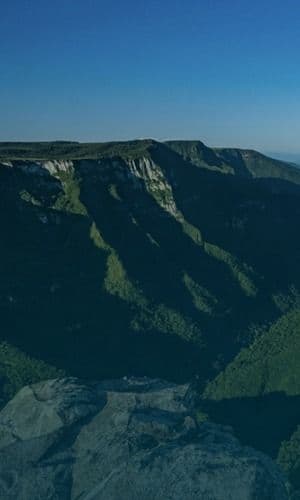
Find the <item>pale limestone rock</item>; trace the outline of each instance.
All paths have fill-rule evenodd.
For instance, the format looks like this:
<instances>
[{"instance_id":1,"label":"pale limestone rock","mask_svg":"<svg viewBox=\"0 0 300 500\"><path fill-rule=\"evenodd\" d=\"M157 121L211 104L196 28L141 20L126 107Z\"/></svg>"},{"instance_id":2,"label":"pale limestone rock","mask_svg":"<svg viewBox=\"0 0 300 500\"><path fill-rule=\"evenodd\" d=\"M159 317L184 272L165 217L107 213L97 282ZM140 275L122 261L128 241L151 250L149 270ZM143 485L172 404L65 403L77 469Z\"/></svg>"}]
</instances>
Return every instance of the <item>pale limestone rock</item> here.
<instances>
[{"instance_id":1,"label":"pale limestone rock","mask_svg":"<svg viewBox=\"0 0 300 500\"><path fill-rule=\"evenodd\" d=\"M74 379L53 380L23 388L7 405L0 414L0 498L4 500L168 500L287 500L287 495L283 478L277 466L268 458L255 450L241 446L228 429L217 425L206 423L199 425L195 418L193 393L188 385L176 385L158 380L143 379L126 379L96 383L84 383Z\"/></svg>"}]
</instances>

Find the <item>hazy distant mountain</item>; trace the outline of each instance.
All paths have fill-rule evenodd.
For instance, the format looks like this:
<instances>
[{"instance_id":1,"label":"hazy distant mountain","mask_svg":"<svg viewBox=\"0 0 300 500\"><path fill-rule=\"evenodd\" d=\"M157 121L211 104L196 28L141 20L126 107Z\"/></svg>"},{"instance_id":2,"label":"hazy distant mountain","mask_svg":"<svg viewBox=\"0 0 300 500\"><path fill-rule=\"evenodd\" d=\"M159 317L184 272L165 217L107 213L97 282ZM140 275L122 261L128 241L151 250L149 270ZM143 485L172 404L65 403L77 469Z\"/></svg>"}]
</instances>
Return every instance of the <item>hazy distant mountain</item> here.
<instances>
[{"instance_id":1,"label":"hazy distant mountain","mask_svg":"<svg viewBox=\"0 0 300 500\"><path fill-rule=\"evenodd\" d=\"M291 163L295 164L299 166L300 166L300 153L293 153L295 154L290 153L270 152L266 152L267 155L273 158L277 159Z\"/></svg>"}]
</instances>

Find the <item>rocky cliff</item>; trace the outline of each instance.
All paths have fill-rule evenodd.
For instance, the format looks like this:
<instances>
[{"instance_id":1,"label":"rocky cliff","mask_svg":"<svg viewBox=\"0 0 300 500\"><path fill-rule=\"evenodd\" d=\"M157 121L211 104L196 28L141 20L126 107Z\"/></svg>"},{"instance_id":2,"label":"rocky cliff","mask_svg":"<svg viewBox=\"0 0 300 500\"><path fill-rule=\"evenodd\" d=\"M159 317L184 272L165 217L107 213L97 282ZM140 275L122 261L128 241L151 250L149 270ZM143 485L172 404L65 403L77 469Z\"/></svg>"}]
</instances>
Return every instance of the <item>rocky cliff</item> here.
<instances>
[{"instance_id":1,"label":"rocky cliff","mask_svg":"<svg viewBox=\"0 0 300 500\"><path fill-rule=\"evenodd\" d=\"M268 458L255 450L241 446L231 433L230 429L207 423L199 423L195 415L194 394L189 385L176 385L156 379L123 379L98 383L83 383L73 377L48 381L23 388L7 405L0 414L0 498L4 500L125 500L153 500L172 499L185 500L286 500L287 496L283 478L276 465Z\"/></svg>"}]
</instances>

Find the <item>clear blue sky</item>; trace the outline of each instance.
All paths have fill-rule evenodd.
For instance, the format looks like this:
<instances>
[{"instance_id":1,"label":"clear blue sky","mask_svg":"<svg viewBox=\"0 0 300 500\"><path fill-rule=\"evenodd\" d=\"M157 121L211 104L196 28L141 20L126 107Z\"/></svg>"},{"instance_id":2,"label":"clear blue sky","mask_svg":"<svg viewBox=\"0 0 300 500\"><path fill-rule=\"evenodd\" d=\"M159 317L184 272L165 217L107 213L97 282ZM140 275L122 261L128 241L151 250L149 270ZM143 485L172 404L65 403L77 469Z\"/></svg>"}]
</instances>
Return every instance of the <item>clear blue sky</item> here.
<instances>
[{"instance_id":1,"label":"clear blue sky","mask_svg":"<svg viewBox=\"0 0 300 500\"><path fill-rule=\"evenodd\" d=\"M200 138L210 145L250 147L270 151L300 152L300 0L45 0L2 0L0 18L0 140L37 140L70 139L86 141L121 140L140 137L167 138Z\"/></svg>"}]
</instances>

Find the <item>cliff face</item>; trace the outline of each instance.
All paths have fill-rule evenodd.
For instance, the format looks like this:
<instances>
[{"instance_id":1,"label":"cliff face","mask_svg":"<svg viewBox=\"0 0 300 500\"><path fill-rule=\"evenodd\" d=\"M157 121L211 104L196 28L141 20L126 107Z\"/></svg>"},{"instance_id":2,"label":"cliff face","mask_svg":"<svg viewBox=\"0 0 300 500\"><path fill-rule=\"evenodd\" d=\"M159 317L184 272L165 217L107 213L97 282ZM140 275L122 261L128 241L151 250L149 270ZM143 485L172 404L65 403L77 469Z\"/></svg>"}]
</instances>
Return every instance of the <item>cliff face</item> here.
<instances>
[{"instance_id":1,"label":"cliff face","mask_svg":"<svg viewBox=\"0 0 300 500\"><path fill-rule=\"evenodd\" d=\"M204 378L214 375L214 367L221 367L246 343L255 325L275 320L285 307L280 297L286 297L286 303L294 299L291 290L299 289L300 277L297 262L300 246L299 234L295 232L299 217L299 173L288 166L254 153L235 150L211 150L198 141L161 144L154 141L136 141L132 143L94 145L66 144L0 145L0 227L4 243L1 247L2 285L0 291L0 306L4 324L2 341L25 351L30 356L73 374L106 377L128 374L145 374L183 380L200 371ZM4 387L9 387L12 376L3 368ZM256 165L255 175L250 173L249 160ZM21 381L14 382L14 387L20 387Z\"/></svg>"},{"instance_id":2,"label":"cliff face","mask_svg":"<svg viewBox=\"0 0 300 500\"><path fill-rule=\"evenodd\" d=\"M1 324L0 351L0 408L28 383L69 375L100 380L128 375L158 377L182 383L197 375L200 391L206 387L205 411L213 421L232 425L243 443L248 443L276 458L280 448L279 460L297 489L298 445L296 428L299 423L298 336L300 293L300 234L298 230L300 214L300 171L256 152L233 149L212 149L197 141L172 141L164 144L149 140L106 144L52 143L30 144L0 144L0 302ZM96 403L86 414L88 420L100 410ZM61 426L61 420L50 411L50 420ZM23 442L21 457L27 453ZM238 480L228 472L233 483ZM8 446L19 446L13 440Z\"/></svg>"},{"instance_id":3,"label":"cliff face","mask_svg":"<svg viewBox=\"0 0 300 500\"><path fill-rule=\"evenodd\" d=\"M39 177L41 183L43 176L45 180L49 180L48 174L59 181L65 176L72 177L78 173L82 175L86 174L98 176L104 182L109 182L119 181L130 184L132 188L141 190L144 188L151 194L161 207L175 217L180 217L173 197L172 188L159 166L151 158L145 157L125 160L120 159L89 160L75 161L70 160L26 161L0 161L0 168L10 168L21 171L28 176L35 176ZM47 183L43 187L47 190Z\"/></svg>"},{"instance_id":4,"label":"cliff face","mask_svg":"<svg viewBox=\"0 0 300 500\"><path fill-rule=\"evenodd\" d=\"M249 448L242 447L227 428L207 423L199 424L195 414L193 392L188 385L175 386L162 380L140 379L126 379L87 384L75 379L58 379L23 388L16 396L0 413L0 498L7 500L16 498L74 500L79 498L105 500L120 498L127 500L180 499L199 500L254 500L259 499L286 500L287 496L283 477L274 463L264 455Z\"/></svg>"}]
</instances>

